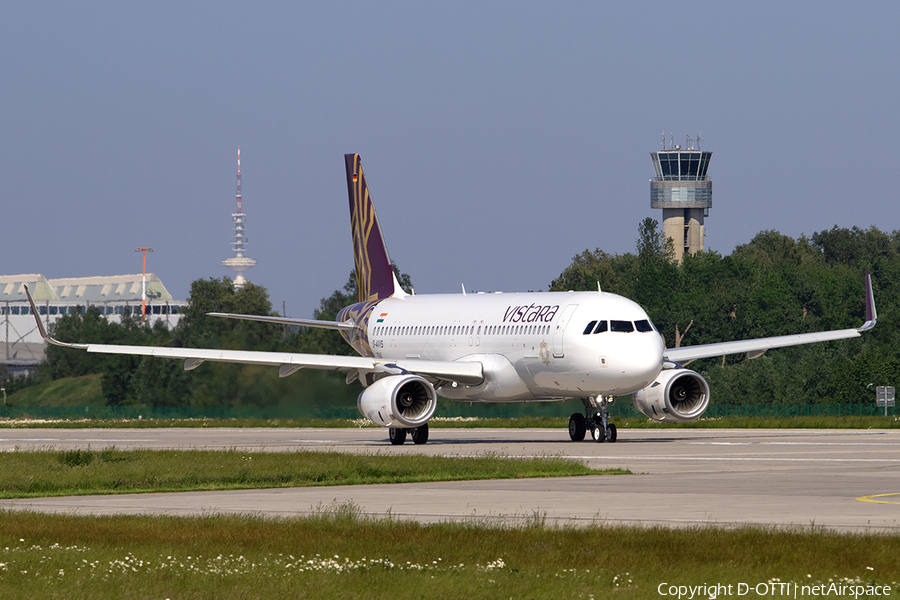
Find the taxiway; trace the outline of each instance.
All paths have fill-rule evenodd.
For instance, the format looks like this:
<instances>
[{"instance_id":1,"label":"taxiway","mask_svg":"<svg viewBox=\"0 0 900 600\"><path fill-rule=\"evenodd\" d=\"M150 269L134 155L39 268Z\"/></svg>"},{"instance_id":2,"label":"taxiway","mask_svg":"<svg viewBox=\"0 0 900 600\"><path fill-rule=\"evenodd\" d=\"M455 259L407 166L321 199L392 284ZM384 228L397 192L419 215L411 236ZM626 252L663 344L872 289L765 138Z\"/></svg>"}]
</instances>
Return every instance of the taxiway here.
<instances>
[{"instance_id":1,"label":"taxiway","mask_svg":"<svg viewBox=\"0 0 900 600\"><path fill-rule=\"evenodd\" d=\"M230 449L285 452L311 450L405 455L415 453L466 457L488 452L503 456L568 456L598 468L624 467L633 475L302 488L0 500L0 508L76 514L161 514L180 515L247 513L286 517L307 514L329 504L351 502L367 514L431 522L467 519L542 520L575 525L597 522L677 526L758 524L778 526L819 527L841 530L897 531L900 524L900 430L813 430L621 429L618 443L570 442L564 429L432 429L428 445L390 446L382 429L268 429L193 428L183 429L0 429L0 452L17 449L131 448Z\"/></svg>"}]
</instances>

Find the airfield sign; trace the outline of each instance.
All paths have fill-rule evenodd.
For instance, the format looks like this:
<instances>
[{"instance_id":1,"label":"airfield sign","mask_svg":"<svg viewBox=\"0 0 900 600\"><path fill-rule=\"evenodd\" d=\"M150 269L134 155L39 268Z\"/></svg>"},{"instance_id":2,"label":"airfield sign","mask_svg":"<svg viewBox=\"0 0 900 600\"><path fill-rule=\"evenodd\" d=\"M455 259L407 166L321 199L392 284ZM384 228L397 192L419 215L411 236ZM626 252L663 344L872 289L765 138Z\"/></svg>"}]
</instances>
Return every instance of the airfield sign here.
<instances>
[{"instance_id":1,"label":"airfield sign","mask_svg":"<svg viewBox=\"0 0 900 600\"><path fill-rule=\"evenodd\" d=\"M884 413L887 417L887 407L895 407L895 388L891 386L878 386L876 389L876 407L884 407Z\"/></svg>"}]
</instances>

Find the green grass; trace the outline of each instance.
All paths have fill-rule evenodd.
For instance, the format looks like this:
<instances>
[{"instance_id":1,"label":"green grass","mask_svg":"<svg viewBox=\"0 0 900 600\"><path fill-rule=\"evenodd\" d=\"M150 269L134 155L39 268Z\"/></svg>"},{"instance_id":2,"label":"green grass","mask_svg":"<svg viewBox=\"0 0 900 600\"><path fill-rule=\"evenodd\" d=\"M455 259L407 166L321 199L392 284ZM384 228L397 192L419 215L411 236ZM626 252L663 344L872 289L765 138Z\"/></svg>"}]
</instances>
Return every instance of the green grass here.
<instances>
[{"instance_id":1,"label":"green grass","mask_svg":"<svg viewBox=\"0 0 900 600\"><path fill-rule=\"evenodd\" d=\"M81 517L0 512L0 598L215 598L224 600L254 598L567 598L660 598L659 585L764 584L777 580L802 584L887 585L897 594L900 535L842 534L817 530L713 527L682 529L593 526L575 529L545 525L538 515L526 525L458 523L425 525L404 521L361 517L353 504L321 508L319 514L308 518L272 519L213 515L189 519L169 517ZM760 597L753 591L744 598Z\"/></svg>"},{"instance_id":2,"label":"green grass","mask_svg":"<svg viewBox=\"0 0 900 600\"><path fill-rule=\"evenodd\" d=\"M65 378L24 388L7 397L9 402L18 406L46 406L50 407L89 406L100 406L105 405L107 401L102 392L101 385L102 374L93 374L80 377Z\"/></svg>"},{"instance_id":3,"label":"green grass","mask_svg":"<svg viewBox=\"0 0 900 600\"><path fill-rule=\"evenodd\" d=\"M159 492L415 482L591 475L629 472L619 469L601 471L591 469L577 461L559 457L519 458L485 455L471 458L407 455L400 460L392 455L359 455L330 452L260 452L181 450L136 450L124 451L107 448L99 451L84 449L64 451L29 450L4 453L0 462L0 498L143 492Z\"/></svg>"}]
</instances>

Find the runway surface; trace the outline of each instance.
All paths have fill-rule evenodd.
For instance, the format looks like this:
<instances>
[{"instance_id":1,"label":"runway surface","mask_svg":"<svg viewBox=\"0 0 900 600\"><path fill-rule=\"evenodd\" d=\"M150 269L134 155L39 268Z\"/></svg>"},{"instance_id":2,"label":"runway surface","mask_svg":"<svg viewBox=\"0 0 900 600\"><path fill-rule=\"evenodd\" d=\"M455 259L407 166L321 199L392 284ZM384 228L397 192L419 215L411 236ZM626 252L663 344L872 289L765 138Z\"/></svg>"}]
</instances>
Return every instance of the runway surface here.
<instances>
[{"instance_id":1,"label":"runway surface","mask_svg":"<svg viewBox=\"0 0 900 600\"><path fill-rule=\"evenodd\" d=\"M677 526L757 524L897 532L900 525L900 431L876 430L700 430L696 429L620 430L617 443L571 442L565 429L432 429L428 445L390 446L384 429L214 429L0 429L0 451L27 449L118 448L239 449L251 451L319 450L396 455L415 453L464 457L490 453L506 456L569 456L597 468L620 467L632 470L632 475L279 489L0 500L0 509L19 509L76 514L159 514L180 515L247 513L288 517L305 514L334 503L353 502L365 513L431 522L467 519L545 520L574 525L598 522Z\"/></svg>"}]
</instances>

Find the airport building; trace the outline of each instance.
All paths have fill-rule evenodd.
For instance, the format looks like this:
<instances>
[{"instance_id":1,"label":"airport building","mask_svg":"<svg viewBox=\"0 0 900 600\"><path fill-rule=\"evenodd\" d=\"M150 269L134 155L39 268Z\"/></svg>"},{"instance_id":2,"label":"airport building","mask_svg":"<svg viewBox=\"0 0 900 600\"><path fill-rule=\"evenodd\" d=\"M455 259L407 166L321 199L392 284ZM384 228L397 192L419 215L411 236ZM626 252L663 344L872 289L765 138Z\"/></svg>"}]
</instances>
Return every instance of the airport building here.
<instances>
[{"instance_id":1,"label":"airport building","mask_svg":"<svg viewBox=\"0 0 900 600\"><path fill-rule=\"evenodd\" d=\"M44 357L46 344L41 337L25 293L25 285L31 292L39 315L47 329L62 316L95 307L110 321L120 322L123 314L142 315L143 274L55 279L47 279L38 273L26 275L0 276L0 361L16 374L30 372ZM174 301L156 274L148 273L146 277L147 284L147 322L151 325L157 321L164 321L171 328L179 322L181 309L188 304L184 301Z\"/></svg>"},{"instance_id":2,"label":"airport building","mask_svg":"<svg viewBox=\"0 0 900 600\"><path fill-rule=\"evenodd\" d=\"M704 218L708 216L712 203L712 183L708 173L712 152L693 148L688 136L688 143L684 149L679 145L671 144L670 148L651 153L655 176L650 182L651 209L663 209L663 235L674 240L675 261L681 262L684 255L704 250L705 240Z\"/></svg>"}]
</instances>

